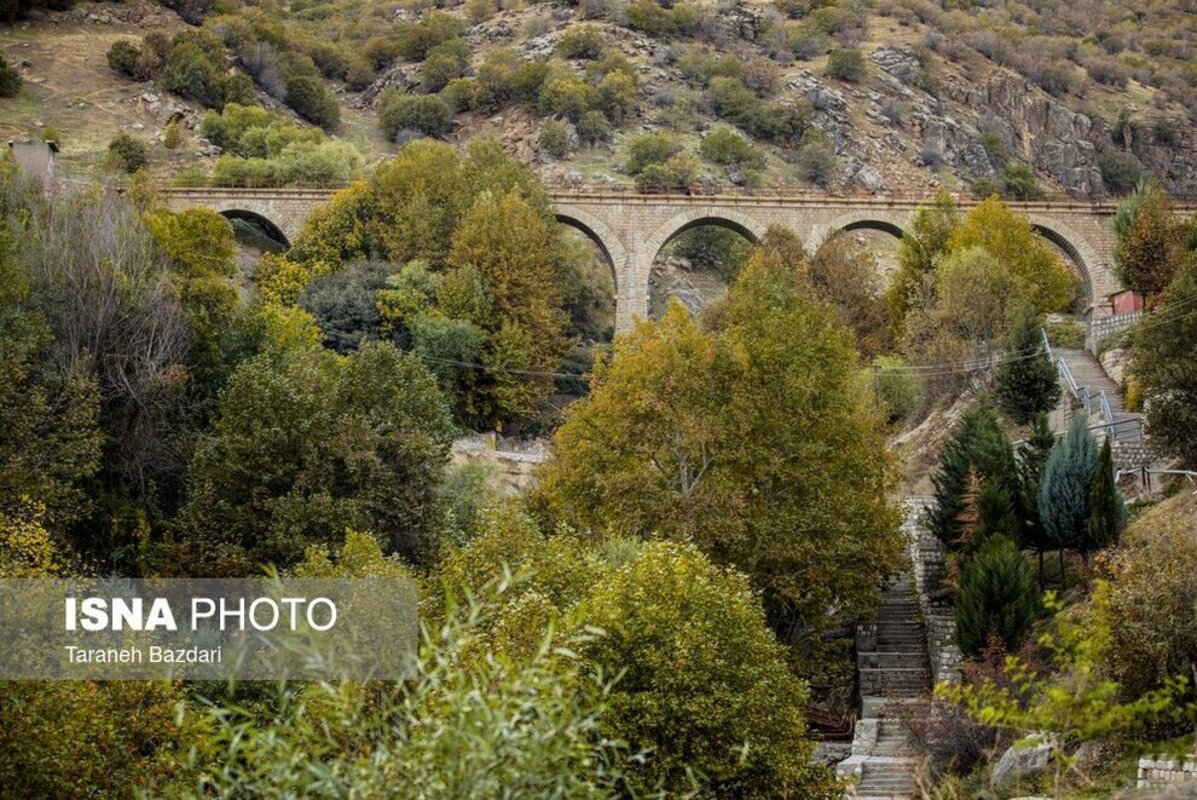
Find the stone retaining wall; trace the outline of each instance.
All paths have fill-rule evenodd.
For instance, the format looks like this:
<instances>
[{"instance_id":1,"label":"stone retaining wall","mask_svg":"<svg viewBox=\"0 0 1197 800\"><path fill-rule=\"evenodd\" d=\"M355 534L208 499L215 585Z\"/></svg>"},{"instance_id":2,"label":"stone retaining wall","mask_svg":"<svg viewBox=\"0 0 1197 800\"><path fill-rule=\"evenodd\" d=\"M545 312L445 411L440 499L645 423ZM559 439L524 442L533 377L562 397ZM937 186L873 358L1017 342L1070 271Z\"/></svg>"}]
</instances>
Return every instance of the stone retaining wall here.
<instances>
[{"instance_id":1,"label":"stone retaining wall","mask_svg":"<svg viewBox=\"0 0 1197 800\"><path fill-rule=\"evenodd\" d=\"M1097 354L1104 340L1114 334L1131 327L1141 318L1141 312L1131 312L1112 316L1100 317L1094 316L1090 318L1086 340L1086 349L1092 353Z\"/></svg>"},{"instance_id":2,"label":"stone retaining wall","mask_svg":"<svg viewBox=\"0 0 1197 800\"><path fill-rule=\"evenodd\" d=\"M946 565L943 545L924 525L923 516L931 501L919 500L908 500L904 525L917 597L924 618L928 647L928 652L933 684L942 681L957 682L961 679L963 656L956 643L954 610L950 601L937 596L937 590L946 571Z\"/></svg>"},{"instance_id":3,"label":"stone retaining wall","mask_svg":"<svg viewBox=\"0 0 1197 800\"><path fill-rule=\"evenodd\" d=\"M1197 755L1182 759L1171 757L1148 757L1139 759L1137 788L1157 787L1185 783L1197 783Z\"/></svg>"},{"instance_id":4,"label":"stone retaining wall","mask_svg":"<svg viewBox=\"0 0 1197 800\"><path fill-rule=\"evenodd\" d=\"M531 487L535 479L535 468L548 459L548 454L544 450L535 448L524 451L500 450L493 435L468 437L454 441L451 451L451 464L458 465L473 463L483 463L496 468L495 481L499 490L506 495L518 494Z\"/></svg>"}]
</instances>

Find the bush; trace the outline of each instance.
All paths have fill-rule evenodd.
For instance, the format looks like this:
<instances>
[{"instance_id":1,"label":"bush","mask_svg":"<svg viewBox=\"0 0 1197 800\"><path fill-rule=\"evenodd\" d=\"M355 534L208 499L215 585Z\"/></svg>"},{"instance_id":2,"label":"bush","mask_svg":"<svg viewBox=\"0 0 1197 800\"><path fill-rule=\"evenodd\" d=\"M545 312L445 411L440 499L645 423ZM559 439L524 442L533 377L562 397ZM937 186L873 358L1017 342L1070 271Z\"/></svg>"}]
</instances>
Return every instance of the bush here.
<instances>
[{"instance_id":1,"label":"bush","mask_svg":"<svg viewBox=\"0 0 1197 800\"><path fill-rule=\"evenodd\" d=\"M1101 643L1097 659L1104 673L1118 682L1128 700L1162 687L1173 676L1187 676L1191 681L1197 662L1197 627L1193 623L1193 608L1197 606L1197 538L1193 534L1192 519L1197 510L1192 494L1185 492L1149 510L1129 527L1120 547L1111 555L1103 581L1099 581L1092 597L1091 620L1102 635L1094 638Z\"/></svg>"},{"instance_id":2,"label":"bush","mask_svg":"<svg viewBox=\"0 0 1197 800\"><path fill-rule=\"evenodd\" d=\"M977 656L985 649L993 636L1001 642L1006 652L1017 651L1040 611L1033 569L1010 537L995 533L986 538L973 558L965 565L961 577L959 594L956 601L956 629L958 643L965 656Z\"/></svg>"},{"instance_id":3,"label":"bush","mask_svg":"<svg viewBox=\"0 0 1197 800\"><path fill-rule=\"evenodd\" d=\"M437 11L425 16L401 36L396 45L397 54L410 61L423 61L433 48L458 36L466 28L463 21L451 15Z\"/></svg>"},{"instance_id":4,"label":"bush","mask_svg":"<svg viewBox=\"0 0 1197 800\"><path fill-rule=\"evenodd\" d=\"M834 149L831 143L820 137L802 145L797 155L796 164L800 177L807 182L823 187L829 185L835 177L838 169L837 161Z\"/></svg>"},{"instance_id":5,"label":"bush","mask_svg":"<svg viewBox=\"0 0 1197 800\"><path fill-rule=\"evenodd\" d=\"M1043 199L1044 194L1033 171L1027 166L1020 164L1015 164L1007 167L1003 170L1000 177L1001 185L1001 195L1006 198L1026 201Z\"/></svg>"},{"instance_id":6,"label":"bush","mask_svg":"<svg viewBox=\"0 0 1197 800\"><path fill-rule=\"evenodd\" d=\"M598 27L592 24L581 24L568 27L559 40L557 46L558 53L563 57L569 59L593 60L601 57L606 47L606 40Z\"/></svg>"},{"instance_id":7,"label":"bush","mask_svg":"<svg viewBox=\"0 0 1197 800\"><path fill-rule=\"evenodd\" d=\"M731 129L721 127L709 132L700 143L700 154L708 160L721 165L740 165L755 168L763 167L764 157L741 136Z\"/></svg>"},{"instance_id":8,"label":"bush","mask_svg":"<svg viewBox=\"0 0 1197 800\"><path fill-rule=\"evenodd\" d=\"M793 676L782 649L767 628L763 611L743 574L714 567L693 544L655 542L644 545L635 559L595 585L592 595L579 607L578 618L605 631L586 649L587 656L610 672L623 674L610 693L604 723L611 736L627 741L632 752L647 751L644 760L631 767L630 780L638 793L663 788L671 795L691 792L690 771L706 778L714 795L823 797L832 785L829 770L810 763L812 746L805 736L804 710L808 688Z\"/></svg>"},{"instance_id":9,"label":"bush","mask_svg":"<svg viewBox=\"0 0 1197 800\"><path fill-rule=\"evenodd\" d=\"M285 99L286 104L306 119L327 130L337 127L340 122L340 108L336 100L318 79L311 76L301 75L287 79Z\"/></svg>"},{"instance_id":10,"label":"bush","mask_svg":"<svg viewBox=\"0 0 1197 800\"><path fill-rule=\"evenodd\" d=\"M438 96L424 96L404 94L395 89L388 89L381 98L379 118L382 129L390 141L395 141L401 131L414 130L428 136L441 137L451 129L454 117L453 111L445 101Z\"/></svg>"},{"instance_id":11,"label":"bush","mask_svg":"<svg viewBox=\"0 0 1197 800\"><path fill-rule=\"evenodd\" d=\"M117 72L131 77L141 53L140 48L129 40L118 40L112 44L108 51L106 57L109 68Z\"/></svg>"},{"instance_id":12,"label":"bush","mask_svg":"<svg viewBox=\"0 0 1197 800\"><path fill-rule=\"evenodd\" d=\"M598 90L594 87L575 77L565 77L551 80L543 84L539 98L540 111L547 115L564 115L572 122L576 122L587 112L597 108L600 101Z\"/></svg>"},{"instance_id":13,"label":"bush","mask_svg":"<svg viewBox=\"0 0 1197 800\"><path fill-rule=\"evenodd\" d=\"M167 124L164 131L163 138L163 144L167 149L172 150L177 149L182 143L184 134L182 126L177 119Z\"/></svg>"},{"instance_id":14,"label":"bush","mask_svg":"<svg viewBox=\"0 0 1197 800\"><path fill-rule=\"evenodd\" d=\"M12 68L2 56L0 56L0 97L14 97L19 94L22 83L22 78L16 69Z\"/></svg>"},{"instance_id":15,"label":"bush","mask_svg":"<svg viewBox=\"0 0 1197 800\"><path fill-rule=\"evenodd\" d=\"M424 62L421 74L422 87L426 92L433 93L439 92L448 85L451 80L461 77L468 62L469 52L466 48L464 55L450 44L454 42L458 42L462 40L456 39L439 46L432 51Z\"/></svg>"},{"instance_id":16,"label":"bush","mask_svg":"<svg viewBox=\"0 0 1197 800\"><path fill-rule=\"evenodd\" d=\"M121 130L109 143L105 161L108 168L131 174L146 167L149 162L148 147L144 141L134 137Z\"/></svg>"},{"instance_id":17,"label":"bush","mask_svg":"<svg viewBox=\"0 0 1197 800\"><path fill-rule=\"evenodd\" d=\"M864 56L858 48L843 48L834 51L830 54L826 69L826 75L848 82L857 83L863 80L866 74L866 62Z\"/></svg>"},{"instance_id":18,"label":"bush","mask_svg":"<svg viewBox=\"0 0 1197 800\"><path fill-rule=\"evenodd\" d=\"M537 141L540 150L553 158L560 159L568 153L570 140L570 133L566 124L555 120L548 120L542 124Z\"/></svg>"},{"instance_id":19,"label":"bush","mask_svg":"<svg viewBox=\"0 0 1197 800\"><path fill-rule=\"evenodd\" d=\"M575 125L575 129L580 141L585 144L592 146L601 142L608 141L611 137L611 125L601 112L595 111L590 111L583 114Z\"/></svg>"},{"instance_id":20,"label":"bush","mask_svg":"<svg viewBox=\"0 0 1197 800\"><path fill-rule=\"evenodd\" d=\"M1101 173L1103 183L1107 190L1116 195L1124 195L1133 190L1145 173L1145 168L1135 155L1126 151L1109 149L1104 151L1098 156L1097 164Z\"/></svg>"},{"instance_id":21,"label":"bush","mask_svg":"<svg viewBox=\"0 0 1197 800\"><path fill-rule=\"evenodd\" d=\"M633 138L628 145L628 158L625 164L625 171L632 175L638 175L651 165L661 165L681 150L681 146L671 135L664 133L646 133Z\"/></svg>"}]
</instances>

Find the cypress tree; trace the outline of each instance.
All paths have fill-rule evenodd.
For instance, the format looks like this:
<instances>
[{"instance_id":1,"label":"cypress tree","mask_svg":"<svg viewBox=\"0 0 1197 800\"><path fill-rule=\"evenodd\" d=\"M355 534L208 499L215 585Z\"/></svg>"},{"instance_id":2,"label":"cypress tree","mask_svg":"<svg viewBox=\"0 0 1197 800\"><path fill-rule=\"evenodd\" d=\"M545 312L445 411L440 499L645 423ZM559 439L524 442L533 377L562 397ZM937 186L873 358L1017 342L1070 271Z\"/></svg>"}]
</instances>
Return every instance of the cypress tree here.
<instances>
[{"instance_id":1,"label":"cypress tree","mask_svg":"<svg viewBox=\"0 0 1197 800\"><path fill-rule=\"evenodd\" d=\"M1087 534L1082 550L1086 554L1109 546L1117 542L1125 521L1125 506L1115 483L1111 443L1108 437L1102 447L1096 464L1089 495L1089 512Z\"/></svg>"},{"instance_id":2,"label":"cypress tree","mask_svg":"<svg viewBox=\"0 0 1197 800\"><path fill-rule=\"evenodd\" d=\"M1061 389L1056 368L1043 348L1043 332L1034 308L1028 305L1023 307L1012 329L1008 345L1007 360L999 368L997 375L997 397L1003 409L1019 424L1028 423L1039 413L1050 411L1060 399Z\"/></svg>"},{"instance_id":3,"label":"cypress tree","mask_svg":"<svg viewBox=\"0 0 1197 800\"><path fill-rule=\"evenodd\" d=\"M964 567L956 603L956 630L958 643L965 655L974 656L982 651L991 635L999 638L1008 650L1017 649L1039 613L1039 602L1032 569L1012 539L999 533L985 539L974 557Z\"/></svg>"},{"instance_id":4,"label":"cypress tree","mask_svg":"<svg viewBox=\"0 0 1197 800\"><path fill-rule=\"evenodd\" d=\"M1027 500L1021 534L1022 546L1035 550L1038 557L1039 588L1043 589L1043 570L1044 552L1051 547L1040 518L1037 501L1043 469L1056 440L1045 412L1036 415L1030 437L1019 447L1019 463L1021 494Z\"/></svg>"},{"instance_id":5,"label":"cypress tree","mask_svg":"<svg viewBox=\"0 0 1197 800\"><path fill-rule=\"evenodd\" d=\"M1064 549L1081 549L1088 534L1089 496L1098 454L1095 438L1087 428L1087 419L1079 414L1073 421L1068 433L1054 445L1044 467L1038 493L1038 509L1046 537L1052 546L1059 551L1062 565Z\"/></svg>"}]
</instances>

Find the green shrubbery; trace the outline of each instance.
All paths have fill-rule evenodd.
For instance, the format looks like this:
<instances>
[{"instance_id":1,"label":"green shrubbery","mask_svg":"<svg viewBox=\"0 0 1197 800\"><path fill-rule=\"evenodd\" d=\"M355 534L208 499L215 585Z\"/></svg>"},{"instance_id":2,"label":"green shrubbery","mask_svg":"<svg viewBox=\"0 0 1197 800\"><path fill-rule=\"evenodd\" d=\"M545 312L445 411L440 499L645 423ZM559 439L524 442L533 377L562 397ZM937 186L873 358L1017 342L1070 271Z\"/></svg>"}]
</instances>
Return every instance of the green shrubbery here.
<instances>
[{"instance_id":1,"label":"green shrubbery","mask_svg":"<svg viewBox=\"0 0 1197 800\"><path fill-rule=\"evenodd\" d=\"M405 94L394 88L385 91L380 99L379 119L381 127L389 139L393 141L404 131L413 131L419 134L439 138L449 131L453 122L453 111L444 100L437 96Z\"/></svg>"},{"instance_id":2,"label":"green shrubbery","mask_svg":"<svg viewBox=\"0 0 1197 800\"><path fill-rule=\"evenodd\" d=\"M124 131L119 131L109 143L105 160L106 165L111 169L128 174L134 173L148 166L149 160L149 153L147 144L142 140L132 136Z\"/></svg>"},{"instance_id":3,"label":"green shrubbery","mask_svg":"<svg viewBox=\"0 0 1197 800\"><path fill-rule=\"evenodd\" d=\"M279 186L293 184L332 186L345 183L357 177L364 163L364 157L348 142L330 140L319 128L299 128L284 117L258 107L230 104L220 113L210 111L201 119L200 130L203 136L225 151L214 166L212 180L216 185L235 186Z\"/></svg>"}]
</instances>

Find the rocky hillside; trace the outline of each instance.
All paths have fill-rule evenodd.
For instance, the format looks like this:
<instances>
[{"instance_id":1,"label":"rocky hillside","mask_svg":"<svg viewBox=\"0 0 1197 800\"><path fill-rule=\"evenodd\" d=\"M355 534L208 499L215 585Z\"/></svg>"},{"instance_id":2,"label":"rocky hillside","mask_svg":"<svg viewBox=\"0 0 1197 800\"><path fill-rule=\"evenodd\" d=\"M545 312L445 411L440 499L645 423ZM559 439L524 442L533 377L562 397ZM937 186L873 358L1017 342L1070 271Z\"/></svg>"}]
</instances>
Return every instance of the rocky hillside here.
<instances>
[{"instance_id":1,"label":"rocky hillside","mask_svg":"<svg viewBox=\"0 0 1197 800\"><path fill-rule=\"evenodd\" d=\"M666 132L693 160L684 178L721 189L736 185L758 190L919 193L946 189L1100 199L1124 189L1145 171L1157 174L1177 195L1197 194L1197 136L1184 93L1185 43L1193 39L1193 14L1166 18L1153 11L1088 36L1032 33L1046 23L1017 4L987 10L954 39L963 18L912 3L841 4L734 3L650 6L666 17L644 16L644 0L630 6L593 2L578 6L539 4L496 8L477 2L436 10L411 2L370 9L369 24L343 18L350 6L334 2L297 4L277 12L289 41L312 47L312 37L327 35L352 56L355 24L374 34L358 48L371 54L365 74L323 65L329 54L311 51L343 113L334 134L352 141L373 160L396 146L377 125L385 103L397 93L429 95L428 47L409 57L389 55L377 42L389 35L404 36L434 14L454 18L456 36L469 46L457 79L439 91L445 97L459 82L482 82L498 51L510 49L524 60L552 61L594 86L610 67L594 68L598 53L573 58L561 40L585 20L601 38L603 60L635 76L633 101L615 116L610 135L582 138L570 114L546 110L543 103L499 103L480 108L449 98L457 112L442 136L459 142L477 135L495 135L557 185L632 186L626 165L628 140L646 132ZM128 4L83 3L68 11L35 10L12 28L0 27L0 54L18 66L27 83L23 98L1 101L0 134L13 138L37 135L40 125L60 130L67 158L93 165L115 128L139 130L150 140L181 110L194 128L197 104L172 100L154 83L138 85L108 70L103 53L114 40L187 27L175 13L137 0ZM765 137L725 107L712 86L726 71L725 56L740 63L733 73L770 109L801 109L803 135ZM738 127L755 152L753 168L697 157L704 134L729 125ZM214 156L217 151L194 139L172 155L156 147L158 169ZM233 43L231 15L186 8L184 13ZM547 147L541 132L552 117L566 121L565 146ZM256 73L261 104L287 110L264 76ZM230 46L229 64L254 73L246 53ZM684 31L669 27L680 9L690 9ZM242 17L260 26L263 9L242 10ZM1165 18L1174 29L1168 33L1150 28ZM981 35L992 29L999 31L998 46Z\"/></svg>"}]
</instances>

